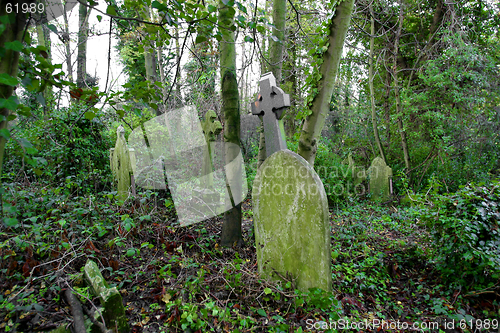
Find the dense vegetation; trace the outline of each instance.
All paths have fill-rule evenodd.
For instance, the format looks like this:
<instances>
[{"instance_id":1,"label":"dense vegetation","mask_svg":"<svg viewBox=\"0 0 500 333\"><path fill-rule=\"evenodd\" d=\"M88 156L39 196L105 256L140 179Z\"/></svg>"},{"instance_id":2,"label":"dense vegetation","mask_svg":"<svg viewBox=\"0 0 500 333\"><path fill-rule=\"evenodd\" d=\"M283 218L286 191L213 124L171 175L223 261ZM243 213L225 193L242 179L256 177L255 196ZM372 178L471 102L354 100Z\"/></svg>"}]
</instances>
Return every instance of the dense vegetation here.
<instances>
[{"instance_id":1,"label":"dense vegetation","mask_svg":"<svg viewBox=\"0 0 500 333\"><path fill-rule=\"evenodd\" d=\"M335 331L330 323L379 323L375 331L406 332L405 325L431 332L451 332L450 322L458 332L497 332L500 327L500 78L500 4L478 0L442 1L356 1L338 71L329 83L319 69L330 61L334 11L344 2L319 5L310 1L288 3L283 41L278 39L274 23L278 0L271 7L224 0L220 2L108 1L103 12L90 0L90 15L101 21L109 18L109 38L118 37L117 47L128 82L114 89L108 71L104 88L85 69L86 38L93 38L83 23L78 29L78 78L73 78L69 51L61 65L52 60L56 45L70 51L69 25L52 21L29 29L17 39L5 41L10 29L8 19L0 20L2 69L16 51L20 56L17 73L0 72L0 144L5 144L1 173L0 276L0 331L13 332L47 331L73 321L63 290L72 289L85 309L86 321L100 321L92 316L99 302L82 279L82 268L89 257L97 262L109 284L120 289L133 332L272 332ZM183 105L194 104L202 117L207 110L215 110L223 125L248 113L248 104L256 98L255 77L272 68L276 45L282 45L279 85L293 100L284 120L288 149L300 152L308 144L315 147L311 158L328 194L330 216L333 294L315 288L304 294L295 288L293 278L285 277L281 283L262 280L257 272L251 192L242 204L242 246L222 246L221 234L224 217L220 216L186 227L180 227L171 191L136 188L136 195L119 201L110 166L109 149L115 146L117 126L123 125L126 135L156 116ZM373 202L368 188L369 180L357 176L348 165L349 155L360 170L367 170L375 156L381 156L393 170L393 191L390 201ZM327 82L334 87L324 126L317 137L308 137L304 130L314 117L316 101ZM241 140L250 190L259 161L259 136L253 134ZM230 77L239 97L232 104L237 113L226 113L221 76ZM234 32L237 47L224 49L225 65L221 65L219 42ZM222 6L226 9L218 26L217 13ZM349 326L348 331L371 331L367 328ZM238 142L239 134L232 132L231 140ZM221 137L227 139L230 125ZM257 134L258 125L248 129ZM239 60L229 64L231 55Z\"/></svg>"}]
</instances>

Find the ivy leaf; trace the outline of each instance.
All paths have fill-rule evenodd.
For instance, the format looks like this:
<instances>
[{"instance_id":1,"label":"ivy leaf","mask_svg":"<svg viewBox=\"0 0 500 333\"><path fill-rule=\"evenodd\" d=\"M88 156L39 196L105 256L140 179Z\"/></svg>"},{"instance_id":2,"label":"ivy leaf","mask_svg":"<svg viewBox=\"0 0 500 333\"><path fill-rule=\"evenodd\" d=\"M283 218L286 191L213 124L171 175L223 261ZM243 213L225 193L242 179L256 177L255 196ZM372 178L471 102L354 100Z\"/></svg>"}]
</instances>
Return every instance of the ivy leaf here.
<instances>
[{"instance_id":1,"label":"ivy leaf","mask_svg":"<svg viewBox=\"0 0 500 333\"><path fill-rule=\"evenodd\" d=\"M239 2L236 2L237 5L239 10L244 13L247 13L247 10L245 6Z\"/></svg>"},{"instance_id":2,"label":"ivy leaf","mask_svg":"<svg viewBox=\"0 0 500 333\"><path fill-rule=\"evenodd\" d=\"M202 35L198 35L196 38L195 43L198 44L206 41L207 39L206 37Z\"/></svg>"},{"instance_id":3,"label":"ivy leaf","mask_svg":"<svg viewBox=\"0 0 500 333\"><path fill-rule=\"evenodd\" d=\"M100 15L98 15L96 16L98 21L101 22L102 18L102 16Z\"/></svg>"},{"instance_id":4,"label":"ivy leaf","mask_svg":"<svg viewBox=\"0 0 500 333\"><path fill-rule=\"evenodd\" d=\"M248 36L245 36L244 41L247 42L254 42L254 39Z\"/></svg>"},{"instance_id":5,"label":"ivy leaf","mask_svg":"<svg viewBox=\"0 0 500 333\"><path fill-rule=\"evenodd\" d=\"M167 6L166 6L163 4L157 1L153 1L152 5L150 5L154 8L158 9L158 11L166 11L168 10Z\"/></svg>"},{"instance_id":6,"label":"ivy leaf","mask_svg":"<svg viewBox=\"0 0 500 333\"><path fill-rule=\"evenodd\" d=\"M0 136L4 137L6 140L10 139L11 135L10 137L10 131L6 128L2 128L4 129L0 129Z\"/></svg>"},{"instance_id":7,"label":"ivy leaf","mask_svg":"<svg viewBox=\"0 0 500 333\"><path fill-rule=\"evenodd\" d=\"M19 104L16 96L12 96L7 99L1 99L0 97L0 109L3 108L5 108L12 111L16 110L16 109L18 105Z\"/></svg>"},{"instance_id":8,"label":"ivy leaf","mask_svg":"<svg viewBox=\"0 0 500 333\"><path fill-rule=\"evenodd\" d=\"M6 42L4 45L4 46L6 49L10 49L17 52L21 52L23 48L23 44L20 42L16 40L11 42Z\"/></svg>"},{"instance_id":9,"label":"ivy leaf","mask_svg":"<svg viewBox=\"0 0 500 333\"><path fill-rule=\"evenodd\" d=\"M17 226L18 222L18 220L14 218L4 218L4 224L8 227L13 227Z\"/></svg>"},{"instance_id":10,"label":"ivy leaf","mask_svg":"<svg viewBox=\"0 0 500 333\"><path fill-rule=\"evenodd\" d=\"M113 16L117 16L116 9L113 7L115 6L109 5L106 10L106 13Z\"/></svg>"},{"instance_id":11,"label":"ivy leaf","mask_svg":"<svg viewBox=\"0 0 500 333\"><path fill-rule=\"evenodd\" d=\"M96 116L93 112L87 111L84 116L85 116L86 119L91 120Z\"/></svg>"},{"instance_id":12,"label":"ivy leaf","mask_svg":"<svg viewBox=\"0 0 500 333\"><path fill-rule=\"evenodd\" d=\"M58 33L57 28L56 26L52 24L48 24L47 27L48 29L57 34Z\"/></svg>"},{"instance_id":13,"label":"ivy leaf","mask_svg":"<svg viewBox=\"0 0 500 333\"><path fill-rule=\"evenodd\" d=\"M17 78L13 77L6 73L0 73L0 84L2 84L10 86L17 86L19 82L18 82Z\"/></svg>"}]
</instances>

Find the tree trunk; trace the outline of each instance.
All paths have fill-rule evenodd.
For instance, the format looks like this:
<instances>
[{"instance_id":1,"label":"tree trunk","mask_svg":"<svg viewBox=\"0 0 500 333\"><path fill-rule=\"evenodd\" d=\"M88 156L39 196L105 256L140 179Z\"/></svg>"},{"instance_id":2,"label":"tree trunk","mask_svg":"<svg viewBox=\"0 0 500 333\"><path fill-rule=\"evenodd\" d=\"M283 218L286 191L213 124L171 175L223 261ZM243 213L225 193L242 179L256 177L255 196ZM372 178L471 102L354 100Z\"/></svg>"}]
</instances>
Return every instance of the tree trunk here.
<instances>
[{"instance_id":1,"label":"tree trunk","mask_svg":"<svg viewBox=\"0 0 500 333\"><path fill-rule=\"evenodd\" d=\"M67 73L67 79L69 82L73 82L73 71L72 62L71 51L70 42L69 25L68 18L66 10L63 10L64 28L64 32L63 32L61 37L62 41L65 46L66 57ZM66 0L63 5L66 6Z\"/></svg>"},{"instance_id":2,"label":"tree trunk","mask_svg":"<svg viewBox=\"0 0 500 333\"><path fill-rule=\"evenodd\" d=\"M370 43L369 66L369 85L370 93L371 115L374 135L375 139L381 158L387 163L384 151L379 135L377 123L376 108L374 94L374 87L373 83L374 77L374 67L373 63L374 51L374 40L375 32L374 15L373 10L371 2L369 6L370 14L371 27L370 32Z\"/></svg>"},{"instance_id":3,"label":"tree trunk","mask_svg":"<svg viewBox=\"0 0 500 333\"><path fill-rule=\"evenodd\" d=\"M301 133L299 141L298 154L305 158L313 166L317 149L317 140L324 126L329 109L339 65L345 39L349 25L354 5L354 0L345 0L336 5L334 16L330 23L328 41L329 39L329 46L323 57L323 62L320 68L322 76L318 84L318 92L312 102L311 113L305 120Z\"/></svg>"},{"instance_id":4,"label":"tree trunk","mask_svg":"<svg viewBox=\"0 0 500 333\"><path fill-rule=\"evenodd\" d=\"M89 22L88 17L90 12L85 4L79 4L79 23L78 44L77 67L77 86L80 88L86 88L86 62L87 42L88 36Z\"/></svg>"},{"instance_id":5,"label":"tree trunk","mask_svg":"<svg viewBox=\"0 0 500 333\"><path fill-rule=\"evenodd\" d=\"M235 37L234 32L229 29L234 23L234 10L226 5L220 0L219 5L219 15L218 20L222 35L222 39L219 44L220 52L220 60L222 103L222 110L225 122L224 124L225 158L226 166L240 154L240 117L238 84L236 74L236 60ZM229 211L225 212L221 235L221 246L241 246L245 243L242 236L241 223L242 219L241 208L241 203L234 202L234 198L241 196L241 170L227 168L226 173L227 185L232 207Z\"/></svg>"},{"instance_id":6,"label":"tree trunk","mask_svg":"<svg viewBox=\"0 0 500 333\"><path fill-rule=\"evenodd\" d=\"M269 71L273 72L278 86L281 85L282 74L283 54L285 39L285 28L287 8L286 7L286 0L273 0L273 22L274 28L272 29L272 33L278 40L271 38L269 54L270 52L269 67ZM264 131L262 130L260 133L258 163L258 168L264 162L266 155ZM262 117L261 119L261 126L263 130ZM283 122L282 118L279 122ZM283 126L279 127L283 129Z\"/></svg>"},{"instance_id":7,"label":"tree trunk","mask_svg":"<svg viewBox=\"0 0 500 333\"><path fill-rule=\"evenodd\" d=\"M0 0L0 17L7 18L2 22L5 26L5 30L0 35L0 47L4 52L0 62L0 75L4 76L7 75L16 79L19 66L19 52L13 50L9 48L5 48L5 44L10 42L17 41L21 42L22 40L27 16L21 12L18 14L14 11L12 11L8 15L6 11L7 5L9 3L13 4L13 0ZM14 90L14 86L5 84L0 84L0 99L9 99L13 94ZM8 117L12 112L6 108L0 108L0 131L7 128L8 121ZM3 171L3 163L6 140L4 136L0 136L0 176ZM19 8L22 8L22 1L15 1L19 4Z\"/></svg>"},{"instance_id":8,"label":"tree trunk","mask_svg":"<svg viewBox=\"0 0 500 333\"><path fill-rule=\"evenodd\" d=\"M46 24L41 24L47 20L47 13L44 11L38 19L38 23L36 27L37 36L38 44L45 47L47 51L48 58L47 59L50 63L52 60L51 51L51 47L50 30L48 29ZM44 117L48 117L49 104L52 99L52 86L46 84L42 92L45 103L42 107ZM43 3L46 7L46 1L43 0L39 3Z\"/></svg>"},{"instance_id":9,"label":"tree trunk","mask_svg":"<svg viewBox=\"0 0 500 333\"><path fill-rule=\"evenodd\" d=\"M174 98L174 105L178 106L182 106L183 104L182 100L181 85L181 60L180 56L181 52L181 49L179 41L179 32L178 27L175 27L175 36L176 58L176 79L175 83L176 87L176 90Z\"/></svg>"},{"instance_id":10,"label":"tree trunk","mask_svg":"<svg viewBox=\"0 0 500 333\"><path fill-rule=\"evenodd\" d=\"M393 79L395 98L396 105L397 121L398 129L400 133L402 146L404 157L405 166L408 172L410 169L410 160L407 141L406 135L403 124L402 118L403 114L399 90L400 90L398 74L397 66L397 62L399 50L399 40L400 40L403 22L403 2L400 0L399 25L395 37L394 48L394 52L393 75Z\"/></svg>"},{"instance_id":11,"label":"tree trunk","mask_svg":"<svg viewBox=\"0 0 500 333\"><path fill-rule=\"evenodd\" d=\"M297 76L297 50L296 43L292 41L290 48L290 55L285 65L289 70L287 81L291 83L290 96L291 107L287 111L284 118L286 134L288 138L292 138L295 132L295 120L297 112L297 108L299 97L298 91Z\"/></svg>"},{"instance_id":12,"label":"tree trunk","mask_svg":"<svg viewBox=\"0 0 500 333\"><path fill-rule=\"evenodd\" d=\"M419 63L424 62L427 58L427 53L430 49L436 33L443 19L445 6L442 0L437 0L436 7L431 25L429 29L428 40L425 46L419 54L413 66L411 66L415 69L411 69L407 85L408 89L411 85L412 79L416 69Z\"/></svg>"},{"instance_id":13,"label":"tree trunk","mask_svg":"<svg viewBox=\"0 0 500 333\"><path fill-rule=\"evenodd\" d=\"M145 64L146 78L152 85L156 90L158 95L161 95L162 93L155 84L156 81L158 81L157 69L157 50L154 44L154 41L146 38L143 42L144 44L144 58ZM150 21L152 20L150 7L146 5L139 15L146 21ZM163 103L160 103L156 109L156 115L159 116L164 112L165 108ZM163 102L165 97L162 97L157 99ZM148 34L147 33L144 29L144 34Z\"/></svg>"}]
</instances>

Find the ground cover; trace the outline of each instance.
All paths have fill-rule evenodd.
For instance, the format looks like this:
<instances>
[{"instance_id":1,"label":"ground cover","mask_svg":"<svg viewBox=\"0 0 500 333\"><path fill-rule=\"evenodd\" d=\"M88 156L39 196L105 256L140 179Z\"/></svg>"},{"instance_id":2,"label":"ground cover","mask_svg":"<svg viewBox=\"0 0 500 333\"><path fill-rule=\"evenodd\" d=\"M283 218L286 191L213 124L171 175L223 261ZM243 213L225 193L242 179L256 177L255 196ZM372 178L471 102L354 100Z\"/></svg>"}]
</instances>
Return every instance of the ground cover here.
<instances>
[{"instance_id":1,"label":"ground cover","mask_svg":"<svg viewBox=\"0 0 500 333\"><path fill-rule=\"evenodd\" d=\"M73 197L69 182L67 187L52 189L39 189L35 186L13 184L4 195L4 211L11 215L0 232L0 331L11 332L47 331L72 322L71 311L62 293L70 287L78 296L89 319L99 303L82 280L81 268L89 257L98 263L107 281L121 292L132 332L281 332L332 331L335 325L347 332L408 332L414 327L431 332L498 332L500 312L499 296L495 289L468 291L451 286L443 281L431 261L431 240L415 208L373 205L366 202L354 202L348 206L331 208L333 295L312 289L307 295L296 291L293 279L283 275L283 283L269 283L258 278L253 237L253 216L249 199L244 202L244 236L247 244L242 248L222 248L218 245L221 220L216 218L184 228L178 228L172 203L169 199L147 191L140 194L137 200L118 205L113 192L104 192L96 196Z\"/></svg>"}]
</instances>

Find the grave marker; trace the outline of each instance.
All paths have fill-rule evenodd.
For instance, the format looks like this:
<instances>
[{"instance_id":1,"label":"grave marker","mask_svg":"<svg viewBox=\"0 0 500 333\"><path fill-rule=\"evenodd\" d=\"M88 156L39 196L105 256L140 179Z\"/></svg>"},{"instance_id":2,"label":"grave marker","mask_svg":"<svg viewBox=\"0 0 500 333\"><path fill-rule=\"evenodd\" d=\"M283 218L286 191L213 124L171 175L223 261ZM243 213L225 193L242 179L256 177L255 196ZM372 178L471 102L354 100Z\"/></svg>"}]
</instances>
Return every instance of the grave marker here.
<instances>
[{"instance_id":1,"label":"grave marker","mask_svg":"<svg viewBox=\"0 0 500 333\"><path fill-rule=\"evenodd\" d=\"M218 117L213 110L209 110L205 115L205 119L201 121L201 126L206 142L206 146L203 152L202 173L202 177L200 177L200 188L194 190L195 194L205 206L199 206L199 211L209 215L216 213L220 209L217 207L220 203L220 194L214 190L214 181L213 176L214 172L213 161L213 155L216 137L222 130L222 125L218 120L214 120Z\"/></svg>"},{"instance_id":2,"label":"grave marker","mask_svg":"<svg viewBox=\"0 0 500 333\"><path fill-rule=\"evenodd\" d=\"M123 201L127 199L129 194L129 190L132 185L133 192L135 192L135 187L133 183L133 175L135 167L135 153L134 149L129 149L124 135L125 131L121 124L117 129L117 140L114 148L110 149L110 164L113 177L117 184L118 199Z\"/></svg>"},{"instance_id":3,"label":"grave marker","mask_svg":"<svg viewBox=\"0 0 500 333\"><path fill-rule=\"evenodd\" d=\"M392 168L388 167L381 157L376 157L372 162L371 166L368 170L368 174L370 178L370 192L374 201L385 201L389 200L392 193Z\"/></svg>"},{"instance_id":4,"label":"grave marker","mask_svg":"<svg viewBox=\"0 0 500 333\"><path fill-rule=\"evenodd\" d=\"M330 233L327 197L323 184L311 165L299 155L286 149L286 145L277 122L283 115L283 106L289 105L289 100L282 90L276 87L274 77L268 73L261 80L261 96L252 108L257 111L253 114L263 114L266 134L266 151L271 154L260 167L255 178L252 196L254 211L255 234L259 272L262 276L278 280L291 276L296 282L296 287L304 292L313 287L331 291L331 272ZM272 146L268 150L268 143Z\"/></svg>"},{"instance_id":5,"label":"grave marker","mask_svg":"<svg viewBox=\"0 0 500 333\"><path fill-rule=\"evenodd\" d=\"M284 115L284 109L290 106L290 100L289 95L283 92L284 91L276 86L276 80L272 72L270 72L263 75L260 81L260 93L256 101L251 106L252 114L257 115L263 118L266 152L267 157L271 156L273 153L287 148L286 144L282 119Z\"/></svg>"}]
</instances>

